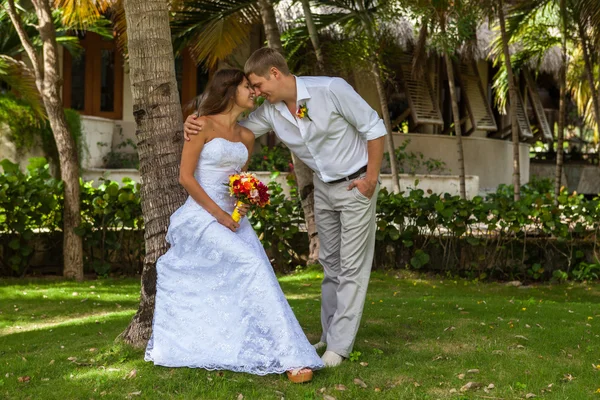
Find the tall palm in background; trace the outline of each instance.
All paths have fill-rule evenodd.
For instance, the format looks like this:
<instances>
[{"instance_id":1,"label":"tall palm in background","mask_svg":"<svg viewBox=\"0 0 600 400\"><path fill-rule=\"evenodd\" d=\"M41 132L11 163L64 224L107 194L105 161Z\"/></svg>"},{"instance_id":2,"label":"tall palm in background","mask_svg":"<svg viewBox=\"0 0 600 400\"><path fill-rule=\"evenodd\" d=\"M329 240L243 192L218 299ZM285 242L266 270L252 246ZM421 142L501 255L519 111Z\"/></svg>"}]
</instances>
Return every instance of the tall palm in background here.
<instances>
[{"instance_id":1,"label":"tall palm in background","mask_svg":"<svg viewBox=\"0 0 600 400\"><path fill-rule=\"evenodd\" d=\"M447 72L452 109L454 130L457 140L457 149L459 166L460 194L462 198L466 198L464 154L460 113L455 84L454 62L455 50L475 39L476 30L480 15L479 2L467 0L454 1L450 0L420 0L411 3L410 7L414 15L419 17L422 22L422 26L417 48L415 50L415 60L423 59L424 47L426 42L425 36L429 36L430 46L444 59ZM419 62L413 62L414 67L419 67Z\"/></svg>"},{"instance_id":2,"label":"tall palm in background","mask_svg":"<svg viewBox=\"0 0 600 400\"><path fill-rule=\"evenodd\" d=\"M341 31L345 40L356 43L352 51L353 69L363 67L370 75L376 86L382 115L387 131L386 142L390 155L389 159L392 176L392 189L395 193L400 191L397 161L394 155L395 146L393 140L392 129L385 86L386 78L383 72L383 47L391 34L388 28L400 15L399 2L394 0L323 0L319 2L321 12L313 14L320 29L325 30Z\"/></svg>"}]
</instances>

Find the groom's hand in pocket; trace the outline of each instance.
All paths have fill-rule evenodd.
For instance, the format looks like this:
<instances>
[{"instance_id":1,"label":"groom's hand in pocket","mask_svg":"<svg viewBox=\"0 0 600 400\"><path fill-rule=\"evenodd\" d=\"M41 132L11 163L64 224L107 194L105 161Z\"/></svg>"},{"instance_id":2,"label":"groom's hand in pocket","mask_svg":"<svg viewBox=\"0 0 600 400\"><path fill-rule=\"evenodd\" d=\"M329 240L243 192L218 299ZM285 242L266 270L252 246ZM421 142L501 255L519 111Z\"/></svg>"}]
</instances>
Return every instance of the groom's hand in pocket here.
<instances>
[{"instance_id":1,"label":"groom's hand in pocket","mask_svg":"<svg viewBox=\"0 0 600 400\"><path fill-rule=\"evenodd\" d=\"M207 123L206 117L200 117L195 114L190 114L186 119L184 123L184 137L186 141L189 141L190 139L189 135L196 135L200 133L205 127Z\"/></svg>"},{"instance_id":2,"label":"groom's hand in pocket","mask_svg":"<svg viewBox=\"0 0 600 400\"><path fill-rule=\"evenodd\" d=\"M348 190L352 190L355 186L359 192L369 199L371 199L374 193L377 186L377 180L373 181L368 180L366 177L361 177L352 181L348 187Z\"/></svg>"}]
</instances>

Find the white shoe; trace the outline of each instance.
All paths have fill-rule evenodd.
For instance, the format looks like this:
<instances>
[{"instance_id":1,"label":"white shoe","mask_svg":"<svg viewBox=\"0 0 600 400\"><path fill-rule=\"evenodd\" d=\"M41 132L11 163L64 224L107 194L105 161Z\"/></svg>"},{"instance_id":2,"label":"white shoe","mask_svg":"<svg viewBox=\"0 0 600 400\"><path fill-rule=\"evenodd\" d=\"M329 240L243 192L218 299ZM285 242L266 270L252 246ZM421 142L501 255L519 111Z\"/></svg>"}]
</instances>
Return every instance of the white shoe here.
<instances>
[{"instance_id":1,"label":"white shoe","mask_svg":"<svg viewBox=\"0 0 600 400\"><path fill-rule=\"evenodd\" d=\"M320 341L319 342L313 345L313 346L317 351L321 349L326 347L328 345L324 342Z\"/></svg>"},{"instance_id":2,"label":"white shoe","mask_svg":"<svg viewBox=\"0 0 600 400\"><path fill-rule=\"evenodd\" d=\"M327 367L335 367L339 366L342 362L344 358L340 355L334 352L330 351L326 351L321 358L326 368Z\"/></svg>"}]
</instances>

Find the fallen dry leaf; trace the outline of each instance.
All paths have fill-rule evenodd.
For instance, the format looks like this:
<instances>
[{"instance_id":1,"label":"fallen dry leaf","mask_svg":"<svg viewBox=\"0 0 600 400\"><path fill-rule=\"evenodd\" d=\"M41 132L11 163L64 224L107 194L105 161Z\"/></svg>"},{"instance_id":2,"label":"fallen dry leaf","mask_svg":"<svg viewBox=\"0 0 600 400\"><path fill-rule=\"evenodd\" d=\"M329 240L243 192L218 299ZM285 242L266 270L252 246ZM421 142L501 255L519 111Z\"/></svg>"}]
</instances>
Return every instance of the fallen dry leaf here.
<instances>
[{"instance_id":1,"label":"fallen dry leaf","mask_svg":"<svg viewBox=\"0 0 600 400\"><path fill-rule=\"evenodd\" d=\"M527 341L530 340L526 337L522 335L515 335L515 339L516 338L522 339Z\"/></svg>"},{"instance_id":2,"label":"fallen dry leaf","mask_svg":"<svg viewBox=\"0 0 600 400\"><path fill-rule=\"evenodd\" d=\"M323 397L324 400L336 400L336 398L332 396L325 394Z\"/></svg>"},{"instance_id":3,"label":"fallen dry leaf","mask_svg":"<svg viewBox=\"0 0 600 400\"><path fill-rule=\"evenodd\" d=\"M49 365L53 365L55 361L56 360L51 360L49 363Z\"/></svg>"},{"instance_id":4,"label":"fallen dry leaf","mask_svg":"<svg viewBox=\"0 0 600 400\"><path fill-rule=\"evenodd\" d=\"M138 391L134 392L128 393L128 397L138 396L141 395L142 391Z\"/></svg>"},{"instance_id":5,"label":"fallen dry leaf","mask_svg":"<svg viewBox=\"0 0 600 400\"><path fill-rule=\"evenodd\" d=\"M471 369L467 371L467 374L478 374L480 372L479 369Z\"/></svg>"},{"instance_id":6,"label":"fallen dry leaf","mask_svg":"<svg viewBox=\"0 0 600 400\"><path fill-rule=\"evenodd\" d=\"M369 365L368 362L360 362L360 365L364 367L367 367Z\"/></svg>"},{"instance_id":7,"label":"fallen dry leaf","mask_svg":"<svg viewBox=\"0 0 600 400\"><path fill-rule=\"evenodd\" d=\"M237 399L238 400L243 400L244 397L243 394L239 393L241 394L238 394Z\"/></svg>"},{"instance_id":8,"label":"fallen dry leaf","mask_svg":"<svg viewBox=\"0 0 600 400\"><path fill-rule=\"evenodd\" d=\"M452 331L456 329L454 326L451 326L446 328L445 327L444 332L450 330L448 331Z\"/></svg>"},{"instance_id":9,"label":"fallen dry leaf","mask_svg":"<svg viewBox=\"0 0 600 400\"><path fill-rule=\"evenodd\" d=\"M457 390L454 388L450 389L449 392L450 394L454 394L457 393Z\"/></svg>"},{"instance_id":10,"label":"fallen dry leaf","mask_svg":"<svg viewBox=\"0 0 600 400\"><path fill-rule=\"evenodd\" d=\"M88 349L89 352L93 352L97 351L97 348L92 348Z\"/></svg>"},{"instance_id":11,"label":"fallen dry leaf","mask_svg":"<svg viewBox=\"0 0 600 400\"><path fill-rule=\"evenodd\" d=\"M377 387L373 389L375 390L373 391L377 392L381 392L381 389Z\"/></svg>"},{"instance_id":12,"label":"fallen dry leaf","mask_svg":"<svg viewBox=\"0 0 600 400\"><path fill-rule=\"evenodd\" d=\"M536 396L536 395L532 393L527 393L529 394L526 394L525 398L528 399L535 398Z\"/></svg>"},{"instance_id":13,"label":"fallen dry leaf","mask_svg":"<svg viewBox=\"0 0 600 400\"><path fill-rule=\"evenodd\" d=\"M319 389L318 392L322 394L326 391L326 387L323 387Z\"/></svg>"},{"instance_id":14,"label":"fallen dry leaf","mask_svg":"<svg viewBox=\"0 0 600 400\"><path fill-rule=\"evenodd\" d=\"M465 378L465 374L462 373L457 375L458 379L459 379L461 380Z\"/></svg>"},{"instance_id":15,"label":"fallen dry leaf","mask_svg":"<svg viewBox=\"0 0 600 400\"><path fill-rule=\"evenodd\" d=\"M137 370L135 369L133 369L124 377L121 379L130 379L135 378L137 374Z\"/></svg>"},{"instance_id":16,"label":"fallen dry leaf","mask_svg":"<svg viewBox=\"0 0 600 400\"><path fill-rule=\"evenodd\" d=\"M475 382L468 382L468 383L461 387L460 390L462 392L476 389L482 386L481 383Z\"/></svg>"},{"instance_id":17,"label":"fallen dry leaf","mask_svg":"<svg viewBox=\"0 0 600 400\"><path fill-rule=\"evenodd\" d=\"M18 382L22 382L21 383L25 382L29 382L31 378L28 376L20 376L22 377L18 377Z\"/></svg>"},{"instance_id":18,"label":"fallen dry leaf","mask_svg":"<svg viewBox=\"0 0 600 400\"><path fill-rule=\"evenodd\" d=\"M358 378L355 378L353 381L355 384L363 388L367 388L367 384L366 386L365 382Z\"/></svg>"},{"instance_id":19,"label":"fallen dry leaf","mask_svg":"<svg viewBox=\"0 0 600 400\"><path fill-rule=\"evenodd\" d=\"M335 390L342 391L344 391L348 388L342 384L336 384L335 386Z\"/></svg>"}]
</instances>

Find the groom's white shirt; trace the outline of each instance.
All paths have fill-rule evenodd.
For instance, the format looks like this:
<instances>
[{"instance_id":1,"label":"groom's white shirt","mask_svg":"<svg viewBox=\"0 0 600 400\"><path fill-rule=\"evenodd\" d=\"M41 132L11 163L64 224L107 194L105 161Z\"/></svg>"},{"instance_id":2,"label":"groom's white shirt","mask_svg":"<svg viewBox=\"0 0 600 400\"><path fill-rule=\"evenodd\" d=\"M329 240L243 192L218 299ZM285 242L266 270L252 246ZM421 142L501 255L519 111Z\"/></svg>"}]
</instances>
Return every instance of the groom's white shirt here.
<instances>
[{"instance_id":1,"label":"groom's white shirt","mask_svg":"<svg viewBox=\"0 0 600 400\"><path fill-rule=\"evenodd\" d=\"M250 130L258 137L272 130L306 165L314 171L323 182L330 182L348 176L367 164L368 159L367 148L367 141L382 137L387 133L383 122L378 115L354 89L344 79L328 77L296 77L297 95L297 107L305 105L308 110L308 116L301 119L291 113L283 102L272 104L266 101L245 120L240 123Z\"/></svg>"}]
</instances>

